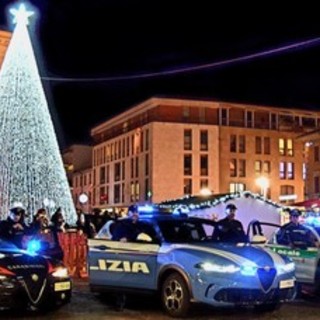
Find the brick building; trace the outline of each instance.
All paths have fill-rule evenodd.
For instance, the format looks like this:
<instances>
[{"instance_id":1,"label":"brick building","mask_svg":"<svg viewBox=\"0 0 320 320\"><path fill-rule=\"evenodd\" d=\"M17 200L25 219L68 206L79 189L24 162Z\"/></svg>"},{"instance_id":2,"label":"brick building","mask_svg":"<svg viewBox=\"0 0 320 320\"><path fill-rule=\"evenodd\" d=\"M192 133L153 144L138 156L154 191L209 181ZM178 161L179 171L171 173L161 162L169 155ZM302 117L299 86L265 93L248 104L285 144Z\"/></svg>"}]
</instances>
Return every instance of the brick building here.
<instances>
[{"instance_id":1,"label":"brick building","mask_svg":"<svg viewBox=\"0 0 320 320\"><path fill-rule=\"evenodd\" d=\"M190 194L194 195L199 194L201 189L207 187L214 193L232 192L246 190L260 193L262 188L257 186L257 178L262 176L267 178L271 185L263 192L274 201L296 201L304 199L304 142L296 139L297 135L314 130L320 126L320 112L209 101L162 98L151 98L135 106L92 129L91 134L94 142L93 151L93 182L92 205L96 207L125 206L137 202L141 203L156 202L180 197Z\"/></svg>"}]
</instances>

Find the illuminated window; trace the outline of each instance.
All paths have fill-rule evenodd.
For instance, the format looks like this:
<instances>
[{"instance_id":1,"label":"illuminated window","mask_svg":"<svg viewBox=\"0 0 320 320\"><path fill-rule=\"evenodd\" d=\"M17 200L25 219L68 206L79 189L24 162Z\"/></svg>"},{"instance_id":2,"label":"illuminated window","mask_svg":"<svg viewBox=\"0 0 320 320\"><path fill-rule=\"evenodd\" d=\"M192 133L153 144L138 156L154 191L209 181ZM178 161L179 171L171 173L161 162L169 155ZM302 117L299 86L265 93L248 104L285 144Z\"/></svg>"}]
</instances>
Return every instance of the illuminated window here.
<instances>
[{"instance_id":1,"label":"illuminated window","mask_svg":"<svg viewBox=\"0 0 320 320\"><path fill-rule=\"evenodd\" d=\"M241 192L245 191L245 184L241 183L230 183L229 186L229 192L232 193Z\"/></svg>"},{"instance_id":2,"label":"illuminated window","mask_svg":"<svg viewBox=\"0 0 320 320\"><path fill-rule=\"evenodd\" d=\"M254 165L255 173L256 176L261 176L262 172L262 162L260 160L256 160Z\"/></svg>"},{"instance_id":3,"label":"illuminated window","mask_svg":"<svg viewBox=\"0 0 320 320\"><path fill-rule=\"evenodd\" d=\"M285 155L285 140L282 138L280 138L279 141L279 154L281 155Z\"/></svg>"},{"instance_id":4,"label":"illuminated window","mask_svg":"<svg viewBox=\"0 0 320 320\"><path fill-rule=\"evenodd\" d=\"M236 177L237 175L237 160L235 159L231 159L229 163L230 178L231 177Z\"/></svg>"},{"instance_id":5,"label":"illuminated window","mask_svg":"<svg viewBox=\"0 0 320 320\"><path fill-rule=\"evenodd\" d=\"M285 179L286 175L286 167L285 162L280 162L279 165L279 178L281 179Z\"/></svg>"}]
</instances>

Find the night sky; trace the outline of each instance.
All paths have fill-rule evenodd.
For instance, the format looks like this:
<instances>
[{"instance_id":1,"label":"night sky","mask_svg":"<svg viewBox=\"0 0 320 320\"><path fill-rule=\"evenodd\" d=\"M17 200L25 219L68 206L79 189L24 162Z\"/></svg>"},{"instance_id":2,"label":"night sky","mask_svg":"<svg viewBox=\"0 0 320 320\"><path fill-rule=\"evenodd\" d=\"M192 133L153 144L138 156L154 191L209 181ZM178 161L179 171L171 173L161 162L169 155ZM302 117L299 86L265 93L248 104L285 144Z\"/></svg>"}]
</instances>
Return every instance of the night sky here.
<instances>
[{"instance_id":1,"label":"night sky","mask_svg":"<svg viewBox=\"0 0 320 320\"><path fill-rule=\"evenodd\" d=\"M246 56L320 37L320 25L319 12L306 4L282 10L266 1L247 8L225 1L223 7L211 1L181 1L151 0L147 1L131 0L35 0L30 2L39 10L39 16L32 30L32 38L49 103L59 135L59 141L62 148L72 143L90 142L90 128L120 112L155 95L186 98L207 99L305 109L320 110L320 39L307 46L302 46L275 54L198 70L165 75L167 71L180 70ZM4 8L13 1L0 0L0 29L11 31ZM161 76L134 78L139 75L164 72Z\"/></svg>"}]
</instances>

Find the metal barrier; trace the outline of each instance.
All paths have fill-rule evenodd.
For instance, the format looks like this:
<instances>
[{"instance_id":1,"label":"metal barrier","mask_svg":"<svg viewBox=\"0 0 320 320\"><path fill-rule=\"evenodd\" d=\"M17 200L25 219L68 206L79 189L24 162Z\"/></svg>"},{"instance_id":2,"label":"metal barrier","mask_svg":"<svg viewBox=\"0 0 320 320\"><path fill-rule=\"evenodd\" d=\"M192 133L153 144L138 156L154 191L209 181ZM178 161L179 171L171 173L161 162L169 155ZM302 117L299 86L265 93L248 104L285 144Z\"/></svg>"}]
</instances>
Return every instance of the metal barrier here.
<instances>
[{"instance_id":1,"label":"metal barrier","mask_svg":"<svg viewBox=\"0 0 320 320\"><path fill-rule=\"evenodd\" d=\"M65 265L68 269L71 276L73 277L86 278L88 277L87 262L87 251L88 253L87 236L83 233L76 230L69 230L64 233L62 232L58 233L59 242L61 246L64 253L63 261Z\"/></svg>"}]
</instances>

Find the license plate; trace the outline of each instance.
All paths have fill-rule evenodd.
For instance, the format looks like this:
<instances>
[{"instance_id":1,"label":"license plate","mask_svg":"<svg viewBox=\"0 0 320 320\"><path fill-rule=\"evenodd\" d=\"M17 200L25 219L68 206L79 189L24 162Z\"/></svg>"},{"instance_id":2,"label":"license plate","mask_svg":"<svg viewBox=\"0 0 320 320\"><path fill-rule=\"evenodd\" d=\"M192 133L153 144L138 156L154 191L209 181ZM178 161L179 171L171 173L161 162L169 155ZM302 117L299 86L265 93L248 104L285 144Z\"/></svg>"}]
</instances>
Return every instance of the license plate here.
<instances>
[{"instance_id":1,"label":"license plate","mask_svg":"<svg viewBox=\"0 0 320 320\"><path fill-rule=\"evenodd\" d=\"M71 288L71 284L68 280L68 282L64 282L56 283L54 285L54 291L61 291L70 290Z\"/></svg>"},{"instance_id":2,"label":"license plate","mask_svg":"<svg viewBox=\"0 0 320 320\"><path fill-rule=\"evenodd\" d=\"M279 284L280 289L282 289L294 287L294 280L292 279L288 280L284 280L280 281L280 286Z\"/></svg>"}]
</instances>

